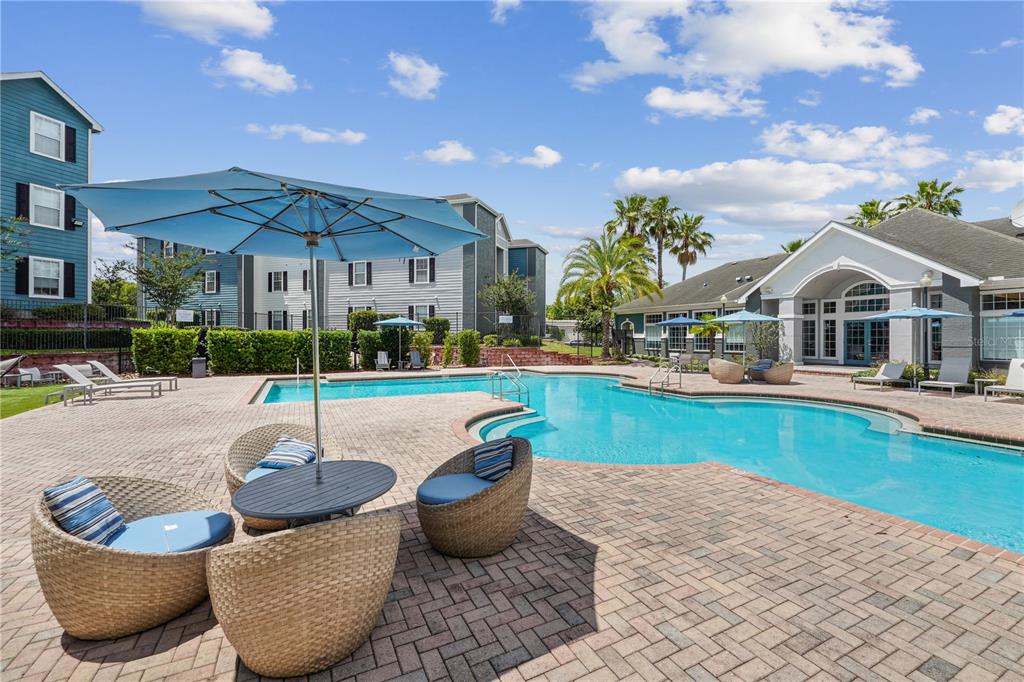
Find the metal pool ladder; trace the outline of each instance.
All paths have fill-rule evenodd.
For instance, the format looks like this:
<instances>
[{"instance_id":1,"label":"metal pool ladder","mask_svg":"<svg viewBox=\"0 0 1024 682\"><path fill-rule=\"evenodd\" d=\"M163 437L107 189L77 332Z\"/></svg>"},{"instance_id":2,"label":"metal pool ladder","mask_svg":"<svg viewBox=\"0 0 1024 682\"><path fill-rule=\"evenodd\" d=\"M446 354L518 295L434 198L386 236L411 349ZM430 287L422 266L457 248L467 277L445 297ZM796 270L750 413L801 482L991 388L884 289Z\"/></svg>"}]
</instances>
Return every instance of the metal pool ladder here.
<instances>
[{"instance_id":1,"label":"metal pool ladder","mask_svg":"<svg viewBox=\"0 0 1024 682\"><path fill-rule=\"evenodd\" d=\"M664 395L666 386L670 385L672 380L672 375L674 371L678 374L678 382L680 387L682 384L682 368L677 361L675 364L670 361L665 365L659 365L656 371L651 377L648 384L648 393L653 394L656 388Z\"/></svg>"},{"instance_id":2,"label":"metal pool ladder","mask_svg":"<svg viewBox=\"0 0 1024 682\"><path fill-rule=\"evenodd\" d=\"M490 376L491 388L491 397L503 400L508 396L515 396L518 402L523 403L522 395L526 396L525 404L528 408L530 404L530 392L528 387L522 380L522 372L507 353L502 359L501 368L492 372ZM514 370L514 374L504 371L504 359L508 359ZM506 391L506 380L509 385Z\"/></svg>"}]
</instances>

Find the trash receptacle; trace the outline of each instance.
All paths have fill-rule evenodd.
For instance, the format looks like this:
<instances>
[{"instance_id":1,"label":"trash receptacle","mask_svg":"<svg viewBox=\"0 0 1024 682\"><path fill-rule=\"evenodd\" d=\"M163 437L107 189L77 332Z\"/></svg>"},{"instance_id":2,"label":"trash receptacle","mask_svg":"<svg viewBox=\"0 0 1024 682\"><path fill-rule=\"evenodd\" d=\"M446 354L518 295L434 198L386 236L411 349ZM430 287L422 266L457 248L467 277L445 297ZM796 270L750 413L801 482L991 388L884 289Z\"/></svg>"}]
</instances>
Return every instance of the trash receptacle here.
<instances>
[{"instance_id":1,"label":"trash receptacle","mask_svg":"<svg viewBox=\"0 0 1024 682\"><path fill-rule=\"evenodd\" d=\"M204 357L196 357L191 360L192 372L192 378L203 378L207 376L207 359Z\"/></svg>"}]
</instances>

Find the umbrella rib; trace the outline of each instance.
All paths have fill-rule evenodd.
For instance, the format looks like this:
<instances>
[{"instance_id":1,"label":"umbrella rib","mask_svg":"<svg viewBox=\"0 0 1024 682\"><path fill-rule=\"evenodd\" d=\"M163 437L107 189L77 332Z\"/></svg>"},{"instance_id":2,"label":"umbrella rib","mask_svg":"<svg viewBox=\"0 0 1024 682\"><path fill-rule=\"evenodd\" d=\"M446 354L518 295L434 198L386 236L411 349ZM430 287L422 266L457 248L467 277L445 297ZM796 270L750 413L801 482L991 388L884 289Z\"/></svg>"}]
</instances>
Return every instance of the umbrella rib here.
<instances>
[{"instance_id":1,"label":"umbrella rib","mask_svg":"<svg viewBox=\"0 0 1024 682\"><path fill-rule=\"evenodd\" d=\"M332 221L328 221L324 215L325 229L325 234L329 232L331 228L339 222L353 213L362 206L367 204L371 199L367 198L350 208L346 206L343 208L349 209L342 215ZM332 197L326 197L333 200L337 203L343 203Z\"/></svg>"},{"instance_id":2,"label":"umbrella rib","mask_svg":"<svg viewBox=\"0 0 1024 682\"><path fill-rule=\"evenodd\" d=\"M236 206L256 215L260 218L264 220L263 226L271 230L270 222L278 225L280 229L294 234L299 237L302 234L289 226L277 220L278 217L284 213L287 207L273 216L268 216L252 208L233 201L229 198L222 195L217 190L211 190L210 193L225 201L231 202L231 205ZM219 209L212 209L212 212L222 216L242 220L242 219L219 212ZM246 220L242 222L252 222Z\"/></svg>"},{"instance_id":3,"label":"umbrella rib","mask_svg":"<svg viewBox=\"0 0 1024 682\"><path fill-rule=\"evenodd\" d=\"M263 202L283 198L279 197L268 196L242 202L233 202L227 205L210 207L197 210L159 217L122 225L114 226L109 229L119 230L157 222L167 220L180 218L209 212L224 208L228 208L232 206L243 206L247 204Z\"/></svg>"},{"instance_id":4,"label":"umbrella rib","mask_svg":"<svg viewBox=\"0 0 1024 682\"><path fill-rule=\"evenodd\" d=\"M229 250L230 253L234 253L236 250L262 230L267 229L276 230L276 228L272 228L265 224L261 224L251 221L236 217L225 215L225 217L242 222L257 225L257 229L247 235L244 239ZM288 209L284 207L274 216L275 218Z\"/></svg>"}]
</instances>

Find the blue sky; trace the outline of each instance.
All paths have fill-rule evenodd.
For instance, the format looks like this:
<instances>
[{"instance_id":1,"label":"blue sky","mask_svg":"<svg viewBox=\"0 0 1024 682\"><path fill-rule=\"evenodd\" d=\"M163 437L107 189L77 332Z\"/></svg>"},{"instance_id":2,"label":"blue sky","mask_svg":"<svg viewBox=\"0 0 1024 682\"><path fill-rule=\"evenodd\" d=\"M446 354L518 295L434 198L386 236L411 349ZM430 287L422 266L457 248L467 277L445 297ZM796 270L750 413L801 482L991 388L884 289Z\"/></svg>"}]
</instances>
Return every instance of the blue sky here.
<instances>
[{"instance_id":1,"label":"blue sky","mask_svg":"<svg viewBox=\"0 0 1024 682\"><path fill-rule=\"evenodd\" d=\"M902 195L919 179L937 177L965 184L964 217L977 220L1007 215L1022 195L1024 109L1024 4L1007 2L741 4L494 2L271 3L247 1L207 3L2 3L2 70L44 70L107 128L94 142L94 181L173 175L239 166L354 185L427 195L470 192L506 215L515 236L535 239L549 248L549 291L553 297L563 254L609 219L612 199L630 191L669 194L684 211L703 213L717 245L693 271L776 251L780 242L812 233L831 218L843 219L858 201ZM96 255L117 256L121 238L98 234ZM674 263L667 270L670 282L679 276Z\"/></svg>"}]
</instances>

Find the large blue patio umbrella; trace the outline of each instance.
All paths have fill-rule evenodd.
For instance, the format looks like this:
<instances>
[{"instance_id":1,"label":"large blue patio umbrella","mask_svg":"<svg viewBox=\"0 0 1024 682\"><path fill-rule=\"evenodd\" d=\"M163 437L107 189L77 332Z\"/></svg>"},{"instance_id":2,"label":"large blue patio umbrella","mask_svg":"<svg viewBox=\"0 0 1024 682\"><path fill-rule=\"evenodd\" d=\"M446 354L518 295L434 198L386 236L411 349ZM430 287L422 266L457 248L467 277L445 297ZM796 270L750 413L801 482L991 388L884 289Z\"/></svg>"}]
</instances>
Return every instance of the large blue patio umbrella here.
<instances>
[{"instance_id":1,"label":"large blue patio umbrella","mask_svg":"<svg viewBox=\"0 0 1024 682\"><path fill-rule=\"evenodd\" d=\"M421 322L403 317L394 317L374 323L379 327L398 328L402 329L407 328L425 328L425 325ZM401 368L402 355L401 346L402 336L400 331L398 339L398 356L397 360L399 364L399 368Z\"/></svg>"},{"instance_id":2,"label":"large blue patio umbrella","mask_svg":"<svg viewBox=\"0 0 1024 682\"><path fill-rule=\"evenodd\" d=\"M881 321L905 319L919 319L927 321L933 319L944 319L970 317L970 315L943 310L916 306L911 306L910 308L891 310L864 318L873 321ZM915 364L916 354L916 344L912 344L911 365ZM914 371L914 383L917 384L916 371Z\"/></svg>"},{"instance_id":3,"label":"large blue patio umbrella","mask_svg":"<svg viewBox=\"0 0 1024 682\"><path fill-rule=\"evenodd\" d=\"M91 210L110 231L175 242L225 253L301 258L308 256L312 315L313 392L317 477L321 475L322 442L321 438L318 304L316 259L345 261L434 256L484 237L443 199L375 191L234 168L223 171L147 180L64 186L64 190Z\"/></svg>"},{"instance_id":4,"label":"large blue patio umbrella","mask_svg":"<svg viewBox=\"0 0 1024 682\"><path fill-rule=\"evenodd\" d=\"M674 318L657 323L657 326L684 326L684 327L704 324L700 321L686 316L679 316Z\"/></svg>"},{"instance_id":5,"label":"large blue patio umbrella","mask_svg":"<svg viewBox=\"0 0 1024 682\"><path fill-rule=\"evenodd\" d=\"M781 322L781 319L746 310L741 310L730 314L714 318L708 321L710 322L728 324L733 324L738 323L742 325L743 336L744 340L744 348L746 348L746 334L745 329L748 322L760 323L765 322ZM723 337L723 356L725 351L725 340ZM744 356L744 365L746 361Z\"/></svg>"}]
</instances>

